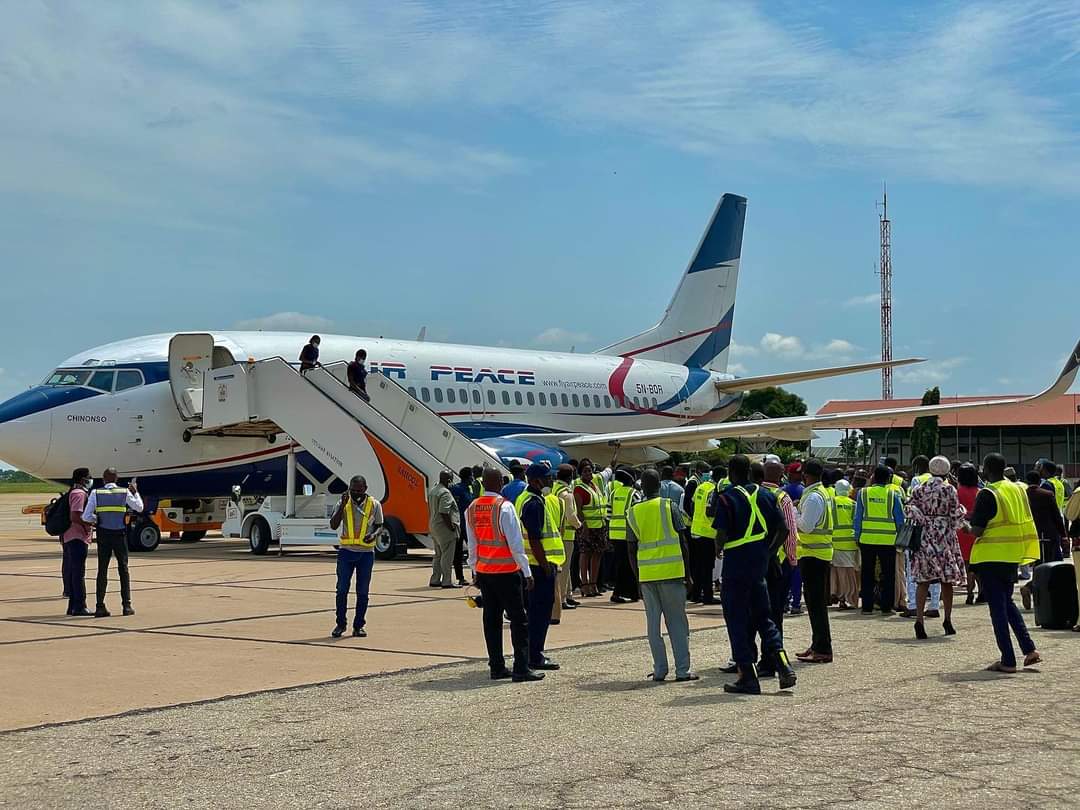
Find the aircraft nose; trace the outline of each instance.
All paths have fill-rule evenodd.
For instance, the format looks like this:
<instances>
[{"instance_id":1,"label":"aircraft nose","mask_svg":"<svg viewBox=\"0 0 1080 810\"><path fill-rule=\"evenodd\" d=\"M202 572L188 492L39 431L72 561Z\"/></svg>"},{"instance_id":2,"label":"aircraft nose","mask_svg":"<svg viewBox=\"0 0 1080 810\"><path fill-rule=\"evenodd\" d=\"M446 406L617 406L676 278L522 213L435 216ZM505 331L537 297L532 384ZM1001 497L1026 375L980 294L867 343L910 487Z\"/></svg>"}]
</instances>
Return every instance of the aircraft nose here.
<instances>
[{"instance_id":1,"label":"aircraft nose","mask_svg":"<svg viewBox=\"0 0 1080 810\"><path fill-rule=\"evenodd\" d=\"M31 389L0 404L0 459L27 472L38 474L42 472L50 448L51 438L51 416L48 399L43 392Z\"/></svg>"}]
</instances>

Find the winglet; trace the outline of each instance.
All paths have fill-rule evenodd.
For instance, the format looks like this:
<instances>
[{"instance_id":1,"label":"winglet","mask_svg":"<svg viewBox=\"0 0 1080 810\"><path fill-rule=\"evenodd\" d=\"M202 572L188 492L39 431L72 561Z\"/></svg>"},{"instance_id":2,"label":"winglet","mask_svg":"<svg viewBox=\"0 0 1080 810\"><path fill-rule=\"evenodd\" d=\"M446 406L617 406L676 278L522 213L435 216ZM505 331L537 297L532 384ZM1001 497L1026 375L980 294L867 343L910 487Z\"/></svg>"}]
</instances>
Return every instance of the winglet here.
<instances>
[{"instance_id":1,"label":"winglet","mask_svg":"<svg viewBox=\"0 0 1080 810\"><path fill-rule=\"evenodd\" d=\"M1075 381L1080 365L1080 341L1079 339L1071 354L1067 359L1059 376L1055 383L1042 392L1021 402L1021 404L1029 404L1045 398L1061 396L1068 392Z\"/></svg>"}]
</instances>

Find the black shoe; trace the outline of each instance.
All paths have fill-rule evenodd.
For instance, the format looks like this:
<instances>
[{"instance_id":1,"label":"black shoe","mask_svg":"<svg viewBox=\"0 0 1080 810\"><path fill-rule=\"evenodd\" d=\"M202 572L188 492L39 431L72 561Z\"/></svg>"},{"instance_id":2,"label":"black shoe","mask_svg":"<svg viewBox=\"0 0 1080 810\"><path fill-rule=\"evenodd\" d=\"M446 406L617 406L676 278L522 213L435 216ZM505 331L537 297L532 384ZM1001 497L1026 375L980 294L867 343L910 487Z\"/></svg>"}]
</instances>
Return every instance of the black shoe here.
<instances>
[{"instance_id":1,"label":"black shoe","mask_svg":"<svg viewBox=\"0 0 1080 810\"><path fill-rule=\"evenodd\" d=\"M720 668L720 672L724 674L734 674L738 672L738 664L732 662Z\"/></svg>"},{"instance_id":2,"label":"black shoe","mask_svg":"<svg viewBox=\"0 0 1080 810\"><path fill-rule=\"evenodd\" d=\"M756 667L759 680L766 679L771 679L777 676L775 668L765 665Z\"/></svg>"},{"instance_id":3,"label":"black shoe","mask_svg":"<svg viewBox=\"0 0 1080 810\"><path fill-rule=\"evenodd\" d=\"M975 592L969 592L965 600L965 605L971 605L975 604Z\"/></svg>"},{"instance_id":4,"label":"black shoe","mask_svg":"<svg viewBox=\"0 0 1080 810\"><path fill-rule=\"evenodd\" d=\"M945 620L943 624L944 630L946 636L955 635L958 633L950 620Z\"/></svg>"},{"instance_id":5,"label":"black shoe","mask_svg":"<svg viewBox=\"0 0 1080 810\"><path fill-rule=\"evenodd\" d=\"M568 600L563 603L563 610L571 610L576 609L579 603Z\"/></svg>"},{"instance_id":6,"label":"black shoe","mask_svg":"<svg viewBox=\"0 0 1080 810\"><path fill-rule=\"evenodd\" d=\"M914 629L916 638L920 640L926 640L928 637L923 622L917 620L914 625Z\"/></svg>"},{"instance_id":7,"label":"black shoe","mask_svg":"<svg viewBox=\"0 0 1080 810\"><path fill-rule=\"evenodd\" d=\"M803 614L803 609L800 607L796 608L792 608L788 611L790 615L794 616Z\"/></svg>"},{"instance_id":8,"label":"black shoe","mask_svg":"<svg viewBox=\"0 0 1080 810\"><path fill-rule=\"evenodd\" d=\"M779 685L780 689L784 690L793 688L796 684L797 680L797 676L793 668L790 664L786 651L781 650L776 653L774 660L776 668L779 675Z\"/></svg>"},{"instance_id":9,"label":"black shoe","mask_svg":"<svg viewBox=\"0 0 1080 810\"><path fill-rule=\"evenodd\" d=\"M441 589L457 589L462 587L461 585L455 584L447 584L441 586Z\"/></svg>"},{"instance_id":10,"label":"black shoe","mask_svg":"<svg viewBox=\"0 0 1080 810\"><path fill-rule=\"evenodd\" d=\"M545 677L545 673L529 670L524 673L512 673L512 680L514 683L529 682L535 682L543 680Z\"/></svg>"},{"instance_id":11,"label":"black shoe","mask_svg":"<svg viewBox=\"0 0 1080 810\"><path fill-rule=\"evenodd\" d=\"M560 669L560 665L552 660L545 658L544 660L538 663L533 663L529 665L532 670L537 670L556 671Z\"/></svg>"},{"instance_id":12,"label":"black shoe","mask_svg":"<svg viewBox=\"0 0 1080 810\"><path fill-rule=\"evenodd\" d=\"M872 615L874 612L873 608L868 609L864 608L862 610L861 608L861 613L865 615Z\"/></svg>"},{"instance_id":13,"label":"black shoe","mask_svg":"<svg viewBox=\"0 0 1080 810\"><path fill-rule=\"evenodd\" d=\"M725 693L736 694L761 695L761 690L760 683L757 678L752 675L743 675L734 684L724 684L723 689Z\"/></svg>"},{"instance_id":14,"label":"black shoe","mask_svg":"<svg viewBox=\"0 0 1080 810\"><path fill-rule=\"evenodd\" d=\"M498 672L493 672L489 675L491 680L504 680L512 678L512 674L510 670L505 669Z\"/></svg>"},{"instance_id":15,"label":"black shoe","mask_svg":"<svg viewBox=\"0 0 1080 810\"><path fill-rule=\"evenodd\" d=\"M104 605L99 605L96 609L94 615L95 618L102 618L111 616L110 612L109 612Z\"/></svg>"},{"instance_id":16,"label":"black shoe","mask_svg":"<svg viewBox=\"0 0 1080 810\"><path fill-rule=\"evenodd\" d=\"M924 612L924 617L929 618L940 618L941 614L939 610L935 609L936 610L929 610Z\"/></svg>"},{"instance_id":17,"label":"black shoe","mask_svg":"<svg viewBox=\"0 0 1080 810\"><path fill-rule=\"evenodd\" d=\"M123 607L122 614L125 616L131 616L135 615L134 609L129 605Z\"/></svg>"},{"instance_id":18,"label":"black shoe","mask_svg":"<svg viewBox=\"0 0 1080 810\"><path fill-rule=\"evenodd\" d=\"M354 628L352 634L353 637L362 637L360 638L367 637L366 629L362 628Z\"/></svg>"},{"instance_id":19,"label":"black shoe","mask_svg":"<svg viewBox=\"0 0 1080 810\"><path fill-rule=\"evenodd\" d=\"M68 612L68 615L73 616L83 617L88 616L93 616L94 614L84 607L77 610L71 611Z\"/></svg>"},{"instance_id":20,"label":"black shoe","mask_svg":"<svg viewBox=\"0 0 1080 810\"><path fill-rule=\"evenodd\" d=\"M334 638L340 638L344 633L346 628L345 625L340 624L336 625L332 631L331 636Z\"/></svg>"},{"instance_id":21,"label":"black shoe","mask_svg":"<svg viewBox=\"0 0 1080 810\"><path fill-rule=\"evenodd\" d=\"M609 601L613 603L620 604L628 603L630 600L627 598L619 596L615 596L611 596Z\"/></svg>"},{"instance_id":22,"label":"black shoe","mask_svg":"<svg viewBox=\"0 0 1080 810\"><path fill-rule=\"evenodd\" d=\"M549 620L549 625L556 626L560 625L562 620L558 619L554 619L554 618Z\"/></svg>"},{"instance_id":23,"label":"black shoe","mask_svg":"<svg viewBox=\"0 0 1080 810\"><path fill-rule=\"evenodd\" d=\"M429 582L428 587L431 588L442 588L441 583L435 583Z\"/></svg>"}]
</instances>

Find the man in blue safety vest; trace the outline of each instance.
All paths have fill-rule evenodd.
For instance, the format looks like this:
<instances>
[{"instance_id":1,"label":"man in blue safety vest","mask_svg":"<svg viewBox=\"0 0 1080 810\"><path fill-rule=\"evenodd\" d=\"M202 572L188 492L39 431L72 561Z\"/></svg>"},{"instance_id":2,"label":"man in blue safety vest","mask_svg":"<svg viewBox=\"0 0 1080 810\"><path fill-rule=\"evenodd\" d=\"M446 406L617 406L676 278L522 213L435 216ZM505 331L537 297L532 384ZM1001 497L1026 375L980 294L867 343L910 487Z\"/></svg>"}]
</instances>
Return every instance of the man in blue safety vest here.
<instances>
[{"instance_id":1,"label":"man in blue safety vest","mask_svg":"<svg viewBox=\"0 0 1080 810\"><path fill-rule=\"evenodd\" d=\"M83 512L83 520L97 528L98 568L96 583L96 610L94 615L99 618L111 616L105 605L105 598L108 580L108 569L111 558L115 556L120 580L123 615L129 616L135 613L131 603L131 593L128 560L127 531L125 519L128 509L140 514L145 506L138 492L135 479L131 481L126 489L117 485L118 471L114 468L107 468L103 474L103 487L92 491L89 496Z\"/></svg>"}]
</instances>

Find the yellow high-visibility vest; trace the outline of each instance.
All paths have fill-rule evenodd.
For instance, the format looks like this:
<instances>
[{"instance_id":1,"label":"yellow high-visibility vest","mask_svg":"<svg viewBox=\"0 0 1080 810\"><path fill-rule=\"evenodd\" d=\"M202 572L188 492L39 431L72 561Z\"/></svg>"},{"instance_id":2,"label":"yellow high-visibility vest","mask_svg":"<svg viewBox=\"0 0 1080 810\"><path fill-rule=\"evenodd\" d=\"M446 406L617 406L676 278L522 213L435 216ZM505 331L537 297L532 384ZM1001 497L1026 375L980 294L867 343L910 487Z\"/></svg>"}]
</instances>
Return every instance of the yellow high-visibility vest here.
<instances>
[{"instance_id":1,"label":"yellow high-visibility vest","mask_svg":"<svg viewBox=\"0 0 1080 810\"><path fill-rule=\"evenodd\" d=\"M563 503L564 513L562 536L565 552L565 544L575 542L576 529L565 516L566 503ZM561 495L563 491L571 489L571 484L557 479L552 486L551 490L551 494L557 497ZM560 502L563 501L560 496Z\"/></svg>"},{"instance_id":2,"label":"yellow high-visibility vest","mask_svg":"<svg viewBox=\"0 0 1080 810\"><path fill-rule=\"evenodd\" d=\"M797 545L797 560L806 557L813 557L830 563L833 556L832 536L833 528L831 499L827 489L819 482L803 490L802 503L812 492L818 492L823 499L825 507L821 518L812 530L805 532L800 528L798 532Z\"/></svg>"},{"instance_id":3,"label":"yellow high-visibility vest","mask_svg":"<svg viewBox=\"0 0 1080 810\"><path fill-rule=\"evenodd\" d=\"M356 506L351 495L344 510L345 518L340 544L346 546L357 546L365 550L373 549L375 545L375 537L367 539L367 531L371 516L374 510L374 502L371 496L366 496L364 500L358 528L355 516Z\"/></svg>"},{"instance_id":4,"label":"yellow high-visibility vest","mask_svg":"<svg viewBox=\"0 0 1080 810\"><path fill-rule=\"evenodd\" d=\"M747 499L750 509L750 517L745 534L741 538L723 543L723 550L727 551L750 543L762 541L768 534L767 524L760 510L757 500L761 487L757 487L752 494L740 485L733 488L742 493Z\"/></svg>"},{"instance_id":5,"label":"yellow high-visibility vest","mask_svg":"<svg viewBox=\"0 0 1080 810\"><path fill-rule=\"evenodd\" d=\"M1026 493L1014 484L1006 480L987 484L987 488L996 498L997 512L981 536L976 539L969 559L972 565L984 562L1002 562L1020 565L1028 564L1040 558L1039 541Z\"/></svg>"},{"instance_id":6,"label":"yellow high-visibility vest","mask_svg":"<svg viewBox=\"0 0 1080 810\"><path fill-rule=\"evenodd\" d=\"M834 511L833 549L843 551L857 551L857 545L855 540L854 521L855 501L847 496L833 495Z\"/></svg>"},{"instance_id":7,"label":"yellow high-visibility vest","mask_svg":"<svg viewBox=\"0 0 1080 810\"><path fill-rule=\"evenodd\" d=\"M864 488L859 494L859 499L862 505L862 518L861 531L858 541L863 544L889 546L895 545L897 530L894 517L896 492L891 485L875 485Z\"/></svg>"},{"instance_id":8,"label":"yellow high-visibility vest","mask_svg":"<svg viewBox=\"0 0 1080 810\"><path fill-rule=\"evenodd\" d=\"M520 520L524 507L530 498L539 498L544 508L544 520L541 532L541 544L548 562L561 566L566 560L561 532L563 517L563 505L556 495L537 495L526 488L515 501L515 510ZM525 553L531 565L539 564L533 552L527 535L524 539Z\"/></svg>"},{"instance_id":9,"label":"yellow high-visibility vest","mask_svg":"<svg viewBox=\"0 0 1080 810\"><path fill-rule=\"evenodd\" d=\"M604 524L604 501L594 474L593 479L588 484L579 478L575 481L575 487L579 486L586 490L590 496L589 503L582 506L582 510L585 526L589 528L602 528Z\"/></svg>"},{"instance_id":10,"label":"yellow high-visibility vest","mask_svg":"<svg viewBox=\"0 0 1080 810\"><path fill-rule=\"evenodd\" d=\"M716 539L716 530L713 526L713 521L706 513L710 497L718 486L710 480L699 484L694 493L693 499L694 507L694 514L691 523L691 536L712 539Z\"/></svg>"},{"instance_id":11,"label":"yellow high-visibility vest","mask_svg":"<svg viewBox=\"0 0 1080 810\"><path fill-rule=\"evenodd\" d=\"M609 500L610 508L609 539L614 540L625 540L627 536L626 514L635 491L633 487L628 486L619 481L614 481L611 487Z\"/></svg>"},{"instance_id":12,"label":"yellow high-visibility vest","mask_svg":"<svg viewBox=\"0 0 1080 810\"><path fill-rule=\"evenodd\" d=\"M1064 510L1066 500L1065 493L1065 486L1063 481L1056 477L1052 477L1048 479L1053 488L1059 511Z\"/></svg>"},{"instance_id":13,"label":"yellow high-visibility vest","mask_svg":"<svg viewBox=\"0 0 1080 810\"><path fill-rule=\"evenodd\" d=\"M686 576L680 540L674 526L671 501L657 496L635 504L627 511L627 521L637 540L637 559L640 582L646 582L681 579Z\"/></svg>"}]
</instances>

